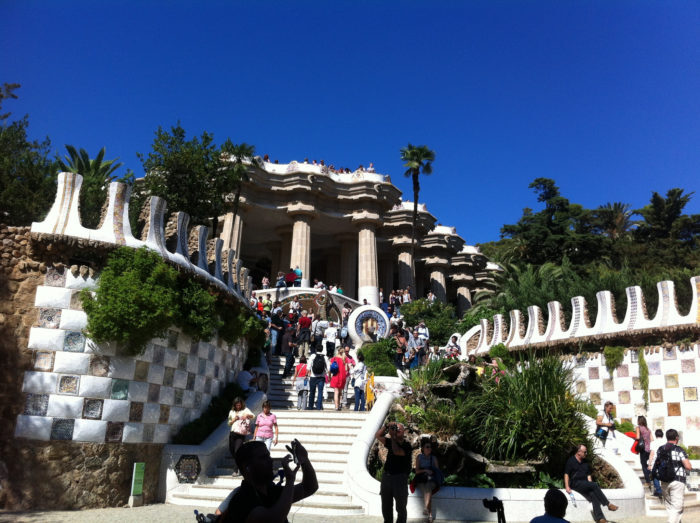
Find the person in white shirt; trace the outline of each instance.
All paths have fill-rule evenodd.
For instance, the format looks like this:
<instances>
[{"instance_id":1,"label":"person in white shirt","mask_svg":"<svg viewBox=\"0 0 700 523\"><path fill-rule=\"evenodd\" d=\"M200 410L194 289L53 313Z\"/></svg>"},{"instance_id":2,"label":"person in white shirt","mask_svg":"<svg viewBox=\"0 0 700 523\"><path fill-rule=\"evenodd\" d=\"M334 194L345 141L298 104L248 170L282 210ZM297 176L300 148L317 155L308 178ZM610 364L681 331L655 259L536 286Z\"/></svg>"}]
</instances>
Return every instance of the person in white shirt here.
<instances>
[{"instance_id":1,"label":"person in white shirt","mask_svg":"<svg viewBox=\"0 0 700 523\"><path fill-rule=\"evenodd\" d=\"M656 429L655 434L655 439L650 444L650 452L648 462L648 469L651 471L656 458L656 454L659 448L665 444L665 441L663 440L664 434L661 429ZM663 495L660 480L652 477L654 493L652 494L660 499L664 496Z\"/></svg>"},{"instance_id":2,"label":"person in white shirt","mask_svg":"<svg viewBox=\"0 0 700 523\"><path fill-rule=\"evenodd\" d=\"M326 351L326 353L330 359L335 353L336 347L336 343L338 332L337 328L332 321L325 330L324 336Z\"/></svg>"},{"instance_id":3,"label":"person in white shirt","mask_svg":"<svg viewBox=\"0 0 700 523\"><path fill-rule=\"evenodd\" d=\"M429 332L429 330L425 324L424 320L420 320L419 325L415 328L418 333L419 338L425 342L426 346L430 337Z\"/></svg>"},{"instance_id":4,"label":"person in white shirt","mask_svg":"<svg viewBox=\"0 0 700 523\"><path fill-rule=\"evenodd\" d=\"M354 382L354 398L355 402L354 409L356 411L365 411L365 390L367 378L367 369L364 360L364 356L361 351L357 353L357 363L354 367L351 375Z\"/></svg>"}]
</instances>

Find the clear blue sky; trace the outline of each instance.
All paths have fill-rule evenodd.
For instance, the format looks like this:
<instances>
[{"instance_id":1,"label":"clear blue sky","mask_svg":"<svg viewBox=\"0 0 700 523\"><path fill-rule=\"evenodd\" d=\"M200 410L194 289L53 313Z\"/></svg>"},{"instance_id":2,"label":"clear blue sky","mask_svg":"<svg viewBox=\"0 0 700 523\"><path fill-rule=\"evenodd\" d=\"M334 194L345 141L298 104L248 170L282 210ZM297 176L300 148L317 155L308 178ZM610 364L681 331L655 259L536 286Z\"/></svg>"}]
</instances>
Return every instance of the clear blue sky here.
<instances>
[{"instance_id":1,"label":"clear blue sky","mask_svg":"<svg viewBox=\"0 0 700 523\"><path fill-rule=\"evenodd\" d=\"M525 206L539 207L528 185L536 177L554 178L568 199L589 207L620 200L639 208L647 203L653 190L664 193L673 186L700 192L700 1L429 1L220 2L148 1L64 1L0 0L0 82L21 82L20 99L6 104L16 117L28 113L32 137L49 136L56 151L70 143L93 154L106 145L108 158L118 157L139 176L143 173L135 152L148 152L156 128L181 122L189 134L211 131L219 143L226 138L255 144L259 153L284 162L307 157L353 168L371 161L411 198L411 185L402 175L399 148L409 143L428 145L437 152L433 176L424 178L420 197L443 225L454 225L469 244L498 239L501 224L516 222ZM697 193L686 211L700 213L700 197Z\"/></svg>"}]
</instances>

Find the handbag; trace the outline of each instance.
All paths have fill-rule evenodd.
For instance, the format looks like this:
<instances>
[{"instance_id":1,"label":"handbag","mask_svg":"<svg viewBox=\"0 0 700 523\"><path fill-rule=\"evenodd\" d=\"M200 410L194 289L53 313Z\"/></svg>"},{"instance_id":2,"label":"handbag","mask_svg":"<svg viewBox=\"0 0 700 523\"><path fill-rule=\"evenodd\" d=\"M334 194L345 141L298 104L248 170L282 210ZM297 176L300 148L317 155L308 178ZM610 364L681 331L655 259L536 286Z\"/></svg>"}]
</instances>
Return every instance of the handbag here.
<instances>
[{"instance_id":1,"label":"handbag","mask_svg":"<svg viewBox=\"0 0 700 523\"><path fill-rule=\"evenodd\" d=\"M250 434L250 420L246 418L244 419L238 419L233 423L232 427L233 431L237 434L246 436Z\"/></svg>"},{"instance_id":2,"label":"handbag","mask_svg":"<svg viewBox=\"0 0 700 523\"><path fill-rule=\"evenodd\" d=\"M608 431L607 431L601 427L599 427L595 433L595 436L600 439L604 441L606 440L608 435Z\"/></svg>"}]
</instances>

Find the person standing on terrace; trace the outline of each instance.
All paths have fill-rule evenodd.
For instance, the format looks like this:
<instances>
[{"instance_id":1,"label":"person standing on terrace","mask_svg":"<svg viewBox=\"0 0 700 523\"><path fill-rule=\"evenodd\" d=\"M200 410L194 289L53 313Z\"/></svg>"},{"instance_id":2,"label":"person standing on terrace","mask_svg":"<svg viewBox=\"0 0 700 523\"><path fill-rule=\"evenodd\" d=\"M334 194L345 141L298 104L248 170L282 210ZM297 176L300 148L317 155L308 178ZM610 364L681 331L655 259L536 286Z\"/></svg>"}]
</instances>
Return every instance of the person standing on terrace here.
<instances>
[{"instance_id":1,"label":"person standing on terrace","mask_svg":"<svg viewBox=\"0 0 700 523\"><path fill-rule=\"evenodd\" d=\"M404 438L405 427L399 423L391 423L382 427L376 432L375 437L387 450L387 456L382 476L380 491L383 518L385 523L393 523L393 505L395 500L397 516L397 523L406 523L407 517L408 475L410 471L412 450L411 446Z\"/></svg>"}]
</instances>

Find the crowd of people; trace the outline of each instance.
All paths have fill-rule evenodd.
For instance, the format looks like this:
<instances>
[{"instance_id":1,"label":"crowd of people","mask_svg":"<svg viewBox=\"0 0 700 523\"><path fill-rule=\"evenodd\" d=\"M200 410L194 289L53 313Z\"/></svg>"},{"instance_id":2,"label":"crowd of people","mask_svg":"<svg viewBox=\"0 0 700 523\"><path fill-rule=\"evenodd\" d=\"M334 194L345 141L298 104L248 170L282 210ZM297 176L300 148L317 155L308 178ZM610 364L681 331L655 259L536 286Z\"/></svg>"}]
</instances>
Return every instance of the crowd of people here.
<instances>
[{"instance_id":1,"label":"crowd of people","mask_svg":"<svg viewBox=\"0 0 700 523\"><path fill-rule=\"evenodd\" d=\"M304 158L303 164L319 166L324 170L338 174L353 172L350 168L344 167L336 168L334 164L326 166L325 160L322 159L318 161L314 159L309 162L309 158ZM373 162L369 162L369 167L365 168L362 164L357 167L354 172L366 172L375 173L375 168ZM269 155L265 154L263 158L263 162L270 163L279 164L279 160L270 161Z\"/></svg>"}]
</instances>

